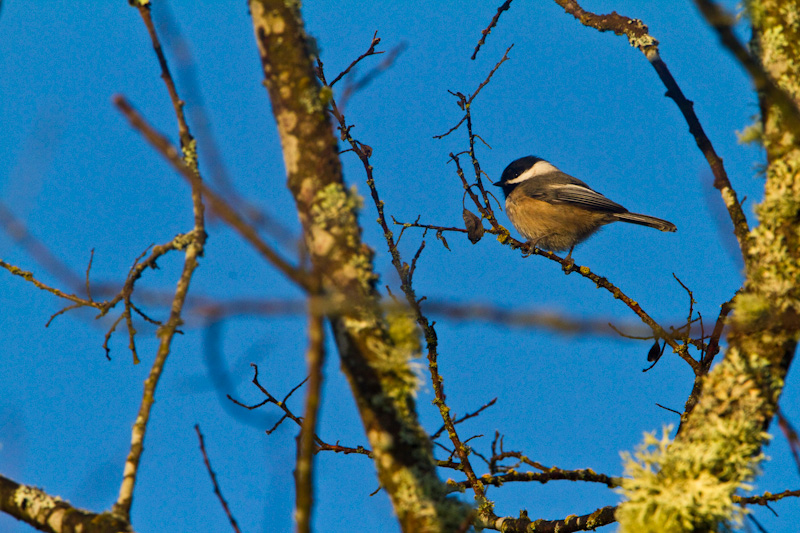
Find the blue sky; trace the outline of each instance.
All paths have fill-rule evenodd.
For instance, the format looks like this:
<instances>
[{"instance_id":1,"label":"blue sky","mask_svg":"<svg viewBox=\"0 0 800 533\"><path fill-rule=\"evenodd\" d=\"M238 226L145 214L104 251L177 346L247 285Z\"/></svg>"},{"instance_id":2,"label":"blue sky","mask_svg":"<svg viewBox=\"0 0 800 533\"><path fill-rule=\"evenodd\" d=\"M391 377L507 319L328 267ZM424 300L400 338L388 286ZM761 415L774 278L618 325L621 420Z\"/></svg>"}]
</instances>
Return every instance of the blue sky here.
<instances>
[{"instance_id":1,"label":"blue sky","mask_svg":"<svg viewBox=\"0 0 800 533\"><path fill-rule=\"evenodd\" d=\"M317 39L329 79L365 50L377 29L383 50L406 44L395 65L350 100L345 112L357 139L372 147L376 181L390 214L400 220L460 226L463 189L446 154L466 149L465 131L434 140L458 121L461 113L448 91L472 92L513 42L511 56L472 105L475 130L493 148L478 147L482 167L494 181L510 161L530 153L544 158L630 209L664 218L678 225L674 235L625 224L612 225L576 249L574 258L618 285L663 325L680 325L688 312L688 298L671 274L689 286L708 325L741 283L741 261L709 170L679 112L645 58L623 38L586 29L552 2L514 2L473 62L468 58L499 2L352 2L327 0L303 6L308 31ZM92 281L119 287L134 259L150 244L166 242L192 226L191 207L187 187L127 124L110 103L113 94L123 94L160 130L177 139L174 118L144 26L135 10L120 2L3 2L0 27L0 198L31 233L80 278L94 249ZM187 319L186 334L177 338L157 394L131 517L138 531L225 531L229 527L211 489L192 426L200 424L220 484L244 532L292 530L292 481L296 428L286 423L269 437L264 432L280 415L275 409L246 414L224 399L227 393L252 404L262 399L251 383L251 362L259 365L262 385L281 397L305 377L303 317L287 315L230 319L210 330L200 319ZM434 316L440 339L440 366L451 408L460 415L498 397L496 405L460 428L477 450L487 454L495 429L505 435L505 445L547 465L621 474L620 451L632 450L647 432L678 420L655 403L680 410L691 387L691 371L670 353L650 372L642 373L650 343L605 336L579 337ZM110 362L100 346L113 319L76 310L43 327L62 302L0 271L0 384L0 473L93 510L108 509L116 497L133 421L156 345L154 327L137 323L140 365L133 367L124 332L114 334ZM268 227L267 238L295 257L299 230L293 200L286 189L282 158L245 2L169 2L169 14L157 2L153 13L161 28L170 18L192 51L193 64L170 60L200 145L201 167L209 172L211 138L238 193L282 222ZM749 81L688 2L582 2L584 9L640 17L661 44L661 55L688 96L750 215L764 185L756 170L764 158L758 149L737 144L735 132L751 124L758 108ZM544 310L625 324L636 318L620 302L577 275L565 276L556 264L539 257L524 258L488 237L476 245L452 234L447 251L430 235L415 277L417 292L435 302L491 304L509 309ZM319 531L398 530L386 495L379 492L372 464L365 456L318 455L316 525ZM192 287L194 294L215 298L299 299L302 295L217 221ZM606 488L553 481L547 485L513 484L489 491L499 514L555 519L617 503L618 497ZM336 355L327 363L319 436L348 445L367 444ZM756 493L798 488L800 478L780 432L765 450L772 459L756 483ZM49 272L22 246L0 233L0 257L57 286L67 287L63 272ZM365 240L374 247L383 285L399 290L372 206L366 203L362 216ZM182 260L172 255L146 274L138 288L157 296L173 290ZM769 532L789 531L800 518L797 502L783 501L754 513ZM429 385L419 390L419 416L432 432L441 425ZM791 374L781 403L788 417L800 425L798 381ZM353 154L343 155L346 180L365 195L364 173ZM420 243L421 232L407 231L400 246L408 261ZM29 531L8 517L0 516L0 531ZM165 311L142 295L141 305L159 317ZM200 129L196 112L202 104L209 125ZM381 60L365 60L360 75ZM301 411L302 388L291 406Z\"/></svg>"}]
</instances>

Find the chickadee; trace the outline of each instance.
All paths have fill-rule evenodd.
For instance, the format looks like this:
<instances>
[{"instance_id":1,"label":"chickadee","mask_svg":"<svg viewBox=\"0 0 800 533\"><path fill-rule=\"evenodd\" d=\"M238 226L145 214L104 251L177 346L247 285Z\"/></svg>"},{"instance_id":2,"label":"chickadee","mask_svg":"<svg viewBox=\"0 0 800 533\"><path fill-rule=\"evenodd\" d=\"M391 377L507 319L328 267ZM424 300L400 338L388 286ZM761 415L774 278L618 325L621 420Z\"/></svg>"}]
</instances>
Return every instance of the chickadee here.
<instances>
[{"instance_id":1,"label":"chickadee","mask_svg":"<svg viewBox=\"0 0 800 533\"><path fill-rule=\"evenodd\" d=\"M625 208L593 190L583 182L563 172L543 159L531 155L513 161L503 172L500 181L493 184L502 188L506 198L506 210L511 223L533 246L553 251L569 250L568 259L574 246L588 238L605 224L620 221L652 227L662 231L675 232L677 228L670 222L647 215L632 213Z\"/></svg>"}]
</instances>

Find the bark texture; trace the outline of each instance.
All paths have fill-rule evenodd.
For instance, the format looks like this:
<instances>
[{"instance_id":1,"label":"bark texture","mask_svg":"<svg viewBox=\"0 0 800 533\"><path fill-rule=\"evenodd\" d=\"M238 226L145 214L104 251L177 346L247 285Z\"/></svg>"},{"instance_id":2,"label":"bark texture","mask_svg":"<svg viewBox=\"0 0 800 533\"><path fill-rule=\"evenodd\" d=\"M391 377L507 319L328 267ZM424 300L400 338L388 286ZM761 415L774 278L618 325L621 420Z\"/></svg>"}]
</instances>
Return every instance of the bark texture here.
<instances>
[{"instance_id":1,"label":"bark texture","mask_svg":"<svg viewBox=\"0 0 800 533\"><path fill-rule=\"evenodd\" d=\"M357 217L360 199L345 187L333 130L325 109L331 94L329 88L320 86L312 64L316 54L313 41L305 32L297 3L279 0L251 0L249 4L265 79L281 140L289 188L294 196L309 255L322 292L334 303L347 303L342 312L329 317L334 333L343 368L351 386L372 449L381 486L388 492L404 532L454 531L466 516L466 507L446 497L444 484L436 476L430 440L418 422L414 402L417 380L409 363L412 355L403 339L394 339L391 326L381 312L372 262L373 252L362 242Z\"/></svg>"},{"instance_id":2,"label":"bark texture","mask_svg":"<svg viewBox=\"0 0 800 533\"><path fill-rule=\"evenodd\" d=\"M0 475L0 511L8 514L40 531L55 533L130 533L132 530L126 521L110 513L95 513L75 508L69 503L56 496L52 496L37 488L17 483Z\"/></svg>"},{"instance_id":3,"label":"bark texture","mask_svg":"<svg viewBox=\"0 0 800 533\"><path fill-rule=\"evenodd\" d=\"M627 471L633 478L623 484L627 500L616 513L623 532L719 531L727 524L740 522L743 512L733 499L735 491L746 488L757 473L769 425L773 418L789 367L796 350L800 320L800 152L797 133L776 102L767 93L759 93L767 166L764 201L756 209L759 225L750 232L745 258L745 282L735 300L724 360L704 380L699 401L674 441L650 436L643 447L627 461ZM796 104L800 99L800 56L800 2L781 0L751 1L750 12L753 25L753 47L771 78Z\"/></svg>"}]
</instances>

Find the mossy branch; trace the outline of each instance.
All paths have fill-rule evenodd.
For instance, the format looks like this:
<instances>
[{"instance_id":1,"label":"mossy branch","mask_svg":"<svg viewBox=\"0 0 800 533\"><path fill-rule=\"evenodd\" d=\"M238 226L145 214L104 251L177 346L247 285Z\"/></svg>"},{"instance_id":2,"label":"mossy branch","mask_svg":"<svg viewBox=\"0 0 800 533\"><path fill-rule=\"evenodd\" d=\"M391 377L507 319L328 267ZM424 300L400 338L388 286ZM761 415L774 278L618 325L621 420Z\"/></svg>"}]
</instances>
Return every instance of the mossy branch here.
<instances>
[{"instance_id":1,"label":"mossy branch","mask_svg":"<svg viewBox=\"0 0 800 533\"><path fill-rule=\"evenodd\" d=\"M315 55L312 41L306 34L297 4L274 0L250 0L249 5L265 80L281 140L289 188L294 196L303 231L303 236L314 271L320 277L323 293L335 302L350 302L355 304L329 318L344 370L354 395L373 453L380 482L390 496L402 528L406 531L454 531L466 516L466 507L446 497L445 486L436 475L431 443L417 419L414 397L418 381L409 364L409 353L393 341L375 289L376 276L372 263L373 252L362 242L357 217L360 199L344 185L336 140L325 109L330 90L319 85L313 66Z\"/></svg>"}]
</instances>

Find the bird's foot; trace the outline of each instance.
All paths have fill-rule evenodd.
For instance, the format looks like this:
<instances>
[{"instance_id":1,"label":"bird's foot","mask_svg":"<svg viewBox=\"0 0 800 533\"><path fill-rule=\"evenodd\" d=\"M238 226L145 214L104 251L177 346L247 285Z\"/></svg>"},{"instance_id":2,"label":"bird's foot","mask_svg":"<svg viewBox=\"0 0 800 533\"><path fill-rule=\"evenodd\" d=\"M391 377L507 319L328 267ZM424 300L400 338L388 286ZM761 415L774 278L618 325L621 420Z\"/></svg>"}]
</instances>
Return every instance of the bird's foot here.
<instances>
[{"instance_id":1,"label":"bird's foot","mask_svg":"<svg viewBox=\"0 0 800 533\"><path fill-rule=\"evenodd\" d=\"M574 246L572 246L562 265L562 270L568 275L572 270L574 266L575 262L571 256Z\"/></svg>"}]
</instances>

